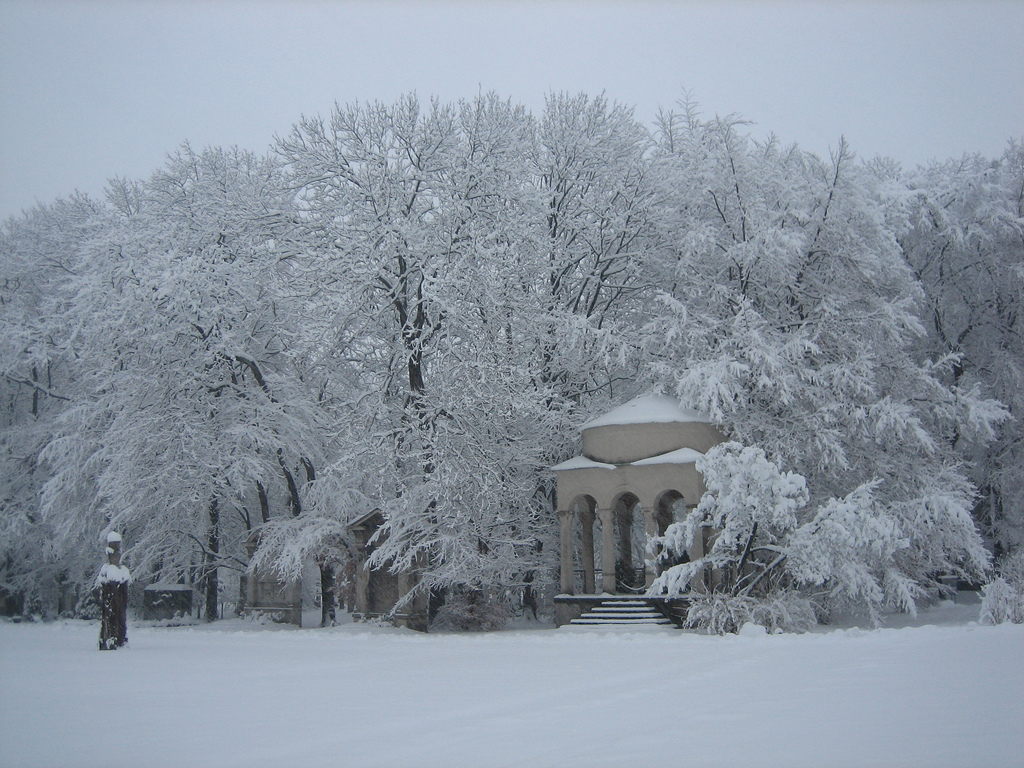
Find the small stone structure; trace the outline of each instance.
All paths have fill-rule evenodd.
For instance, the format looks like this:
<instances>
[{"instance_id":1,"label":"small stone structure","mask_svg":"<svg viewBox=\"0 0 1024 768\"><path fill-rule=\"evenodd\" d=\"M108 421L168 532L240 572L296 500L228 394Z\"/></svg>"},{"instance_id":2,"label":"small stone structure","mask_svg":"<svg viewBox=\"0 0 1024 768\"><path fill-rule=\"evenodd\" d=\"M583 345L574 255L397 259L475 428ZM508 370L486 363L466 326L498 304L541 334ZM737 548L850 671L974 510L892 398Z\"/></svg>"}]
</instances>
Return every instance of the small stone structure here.
<instances>
[{"instance_id":1,"label":"small stone structure","mask_svg":"<svg viewBox=\"0 0 1024 768\"><path fill-rule=\"evenodd\" d=\"M556 623L561 625L579 616L596 594L641 593L657 575L643 563L646 538L663 534L670 524L698 503L705 490L702 476L693 465L706 451L726 439L707 417L681 407L673 397L645 396L633 400L584 425L582 432L582 455L552 467L557 479L557 504L560 526L561 564L560 593L556 600ZM697 540L688 554L691 560L702 556L706 542ZM599 526L600 563L596 559L595 528Z\"/></svg>"},{"instance_id":2,"label":"small stone structure","mask_svg":"<svg viewBox=\"0 0 1024 768\"><path fill-rule=\"evenodd\" d=\"M240 578L240 615L261 615L277 622L302 626L302 588L300 579L283 579L281 575L271 568L264 567L251 570ZM258 531L246 540L246 549L251 560L260 542Z\"/></svg>"},{"instance_id":3,"label":"small stone structure","mask_svg":"<svg viewBox=\"0 0 1024 768\"><path fill-rule=\"evenodd\" d=\"M380 542L372 540L385 521L383 510L376 509L347 526L356 541L357 557L355 567L355 617L364 619L388 618L398 625L425 632L428 624L428 609L426 596L416 595L396 612L396 606L416 586L416 576L412 573L392 573L386 568L373 568L369 566L369 559Z\"/></svg>"},{"instance_id":4,"label":"small stone structure","mask_svg":"<svg viewBox=\"0 0 1024 768\"><path fill-rule=\"evenodd\" d=\"M163 621L191 617L194 592L192 586L181 584L156 583L146 586L143 592L143 620Z\"/></svg>"}]
</instances>

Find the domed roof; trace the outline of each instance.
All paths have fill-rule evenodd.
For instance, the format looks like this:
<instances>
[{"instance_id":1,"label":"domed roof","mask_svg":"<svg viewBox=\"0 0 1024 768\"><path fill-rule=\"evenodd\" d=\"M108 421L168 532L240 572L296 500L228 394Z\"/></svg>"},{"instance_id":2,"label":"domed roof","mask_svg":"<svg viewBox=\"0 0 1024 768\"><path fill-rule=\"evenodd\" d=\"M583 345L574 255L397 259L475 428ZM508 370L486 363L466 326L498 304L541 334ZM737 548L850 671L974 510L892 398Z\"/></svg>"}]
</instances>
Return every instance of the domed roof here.
<instances>
[{"instance_id":1,"label":"domed roof","mask_svg":"<svg viewBox=\"0 0 1024 768\"><path fill-rule=\"evenodd\" d=\"M583 430L606 426L619 425L665 423L712 423L709 418L693 410L682 408L675 398L662 395L645 395L633 399L594 419L584 425Z\"/></svg>"}]
</instances>

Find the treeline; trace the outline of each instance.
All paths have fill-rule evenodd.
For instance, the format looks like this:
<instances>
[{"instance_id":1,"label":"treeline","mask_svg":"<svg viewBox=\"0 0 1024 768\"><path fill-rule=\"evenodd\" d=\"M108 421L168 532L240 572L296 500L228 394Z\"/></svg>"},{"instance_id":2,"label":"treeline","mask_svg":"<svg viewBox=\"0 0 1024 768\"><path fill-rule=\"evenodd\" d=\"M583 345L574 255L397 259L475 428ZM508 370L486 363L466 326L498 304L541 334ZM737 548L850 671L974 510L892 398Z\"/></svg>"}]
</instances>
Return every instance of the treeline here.
<instances>
[{"instance_id":1,"label":"treeline","mask_svg":"<svg viewBox=\"0 0 1024 768\"><path fill-rule=\"evenodd\" d=\"M477 588L553 578L557 553L551 465L571 455L582 421L641 392L660 389L709 414L730 436L807 479L807 515L859 491L856 515L886 530L887 549L843 545L843 557L860 558L856 589L829 571L826 598L908 606L934 592L939 574L985 579L990 560L1018 549L1024 535L1024 453L1019 420L1024 412L1024 148L1012 141L1001 159L970 157L907 171L890 160L859 161L843 141L829 159L747 136L738 118L704 119L690 102L644 126L627 108L596 98L556 94L539 117L491 94L452 104L416 100L337 107L328 118L304 118L263 157L237 150L180 148L149 180L113 179L102 201L76 194L4 222L0 236L0 500L0 579L6 592L24 595L28 611L41 612L94 579L101 534L118 530L137 579L196 582L215 606L220 571L251 566L244 543L258 533L257 559L293 573L313 560L329 583L351 556L346 524L378 506L387 513L386 537L373 556L378 565L417 571L421 589ZM840 544L815 544L835 556Z\"/></svg>"}]
</instances>

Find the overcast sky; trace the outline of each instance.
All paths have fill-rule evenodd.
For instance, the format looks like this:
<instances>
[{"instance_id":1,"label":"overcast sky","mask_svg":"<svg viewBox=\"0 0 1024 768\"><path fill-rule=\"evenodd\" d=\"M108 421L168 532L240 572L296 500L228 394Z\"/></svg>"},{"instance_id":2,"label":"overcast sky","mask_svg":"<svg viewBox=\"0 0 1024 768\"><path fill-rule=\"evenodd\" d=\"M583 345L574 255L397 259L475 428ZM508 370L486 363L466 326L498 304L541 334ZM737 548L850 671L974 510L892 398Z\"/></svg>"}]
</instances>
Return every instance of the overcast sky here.
<instances>
[{"instance_id":1,"label":"overcast sky","mask_svg":"<svg viewBox=\"0 0 1024 768\"><path fill-rule=\"evenodd\" d=\"M452 101L492 89L541 114L545 94L554 91L601 93L635 107L637 116L649 124L659 106L671 107L687 88L706 115L737 113L752 121L751 132L759 136L773 132L784 141L825 155L844 134L859 156L889 155L909 166L974 152L997 158L1011 137L1024 138L1024 2L497 2L314 2L301 0L253 2L129 2L0 0L0 219L76 190L99 195L109 177L147 178L181 142L264 150L303 114L327 114L336 101L393 100L407 91Z\"/></svg>"}]
</instances>

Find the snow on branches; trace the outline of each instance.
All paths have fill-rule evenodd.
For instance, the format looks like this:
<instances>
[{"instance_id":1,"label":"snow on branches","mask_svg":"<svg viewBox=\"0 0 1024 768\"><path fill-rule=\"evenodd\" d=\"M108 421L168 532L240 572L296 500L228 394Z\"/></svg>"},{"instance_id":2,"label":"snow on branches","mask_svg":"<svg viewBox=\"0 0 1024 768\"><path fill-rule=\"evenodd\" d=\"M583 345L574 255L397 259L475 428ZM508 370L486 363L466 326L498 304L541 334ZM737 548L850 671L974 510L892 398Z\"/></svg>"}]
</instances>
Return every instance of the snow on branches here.
<instances>
[{"instance_id":1,"label":"snow on branches","mask_svg":"<svg viewBox=\"0 0 1024 768\"><path fill-rule=\"evenodd\" d=\"M733 632L739 626L732 620L745 614L750 621L755 606L778 626L787 614L798 617L798 626L804 626L808 606L799 607L803 598L814 598L820 611L850 606L864 608L874 619L885 604L910 612L929 586L919 573L975 575L988 569L988 557L965 510L968 497L937 492L915 502L915 513L893 509L877 496L880 480L866 482L842 498L830 498L815 509L808 510L809 496L805 479L797 473L780 471L761 449L729 441L713 448L698 464L709 490L684 521L669 526L664 536L653 539L649 547L657 562L669 563L683 555L700 536L713 543L700 559L669 567L654 581L650 595L674 597L685 595L695 600L687 620L694 626ZM927 539L914 542L914 533Z\"/></svg>"},{"instance_id":2,"label":"snow on branches","mask_svg":"<svg viewBox=\"0 0 1024 768\"><path fill-rule=\"evenodd\" d=\"M945 574L981 579L989 560L972 515L1000 557L1024 543L1022 460L1021 412L1022 149L1016 143L995 163L973 157L903 175L886 162L860 163L843 140L828 159L744 135L742 120L662 113L653 134L624 106L584 95L552 94L538 119L512 101L483 93L455 104L416 99L338 106L328 118L303 118L269 156L184 146L148 181L113 179L103 201L80 196L36 209L0 228L0 389L5 405L0 426L0 550L3 582L55 594L60 580L92 581L92 565L80 554L97 531L119 526L138 547L137 573L205 578L208 602L217 600L217 569L249 566L244 543L263 530L257 562L295 574L301 561L344 552L345 525L376 506L386 517L373 565L416 571L424 588L482 588L553 574L556 528L548 467L569 456L577 427L593 414L648 389L665 389L706 414L742 444L708 460L711 493L685 523L665 535L666 553L703 531L718 531L703 564L674 564L659 583L668 593L683 590L706 565L729 585L723 599L773 606L780 623L807 615L781 596L812 591L819 603L912 606Z\"/></svg>"},{"instance_id":3,"label":"snow on branches","mask_svg":"<svg viewBox=\"0 0 1024 768\"><path fill-rule=\"evenodd\" d=\"M698 560L668 567L655 581L648 594L672 597L691 592L694 579L700 579L698 589L707 589L704 573L711 582L710 593L688 617L690 623L710 627L739 626L734 623L718 621L723 611L730 615L737 607L753 605L754 598L783 591L787 585L782 577L791 539L798 526L798 513L809 501L804 477L791 472L780 472L777 465L767 459L763 450L732 441L718 445L697 462L697 468L704 474L707 491L695 509L681 522L670 525L663 536L651 540L650 549L663 564L682 556L699 536L712 542L710 549Z\"/></svg>"}]
</instances>

